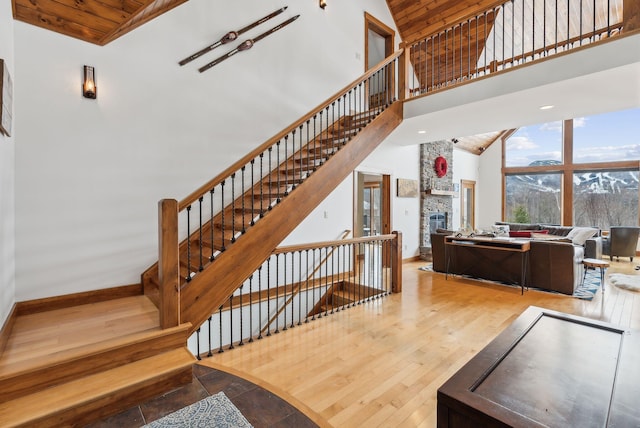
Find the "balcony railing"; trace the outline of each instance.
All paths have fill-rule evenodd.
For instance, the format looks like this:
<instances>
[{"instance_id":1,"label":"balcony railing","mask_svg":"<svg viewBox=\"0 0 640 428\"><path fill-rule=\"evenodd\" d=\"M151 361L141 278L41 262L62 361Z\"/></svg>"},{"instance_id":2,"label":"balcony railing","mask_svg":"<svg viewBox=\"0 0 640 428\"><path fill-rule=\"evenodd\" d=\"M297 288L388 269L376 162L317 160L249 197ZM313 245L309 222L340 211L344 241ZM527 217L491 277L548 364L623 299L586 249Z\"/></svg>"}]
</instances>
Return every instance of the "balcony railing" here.
<instances>
[{"instance_id":1,"label":"balcony railing","mask_svg":"<svg viewBox=\"0 0 640 428\"><path fill-rule=\"evenodd\" d=\"M501 5L469 18L437 33L408 45L411 68L408 80L410 96L421 95L524 64L613 36L621 32L623 20L623 0L509 0Z\"/></svg>"},{"instance_id":2,"label":"balcony railing","mask_svg":"<svg viewBox=\"0 0 640 428\"><path fill-rule=\"evenodd\" d=\"M198 358L223 352L288 330L358 305L374 301L391 293L401 291L401 234L394 232L393 234L278 248L236 291L194 334L189 341L189 347Z\"/></svg>"}]
</instances>

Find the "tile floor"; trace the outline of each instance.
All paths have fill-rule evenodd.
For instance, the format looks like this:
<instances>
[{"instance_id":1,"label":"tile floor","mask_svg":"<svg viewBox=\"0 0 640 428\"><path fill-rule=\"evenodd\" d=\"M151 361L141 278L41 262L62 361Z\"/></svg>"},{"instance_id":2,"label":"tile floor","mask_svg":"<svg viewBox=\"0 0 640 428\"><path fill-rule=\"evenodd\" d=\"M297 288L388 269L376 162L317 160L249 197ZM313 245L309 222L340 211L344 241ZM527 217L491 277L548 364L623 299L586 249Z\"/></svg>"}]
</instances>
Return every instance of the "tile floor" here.
<instances>
[{"instance_id":1,"label":"tile floor","mask_svg":"<svg viewBox=\"0 0 640 428\"><path fill-rule=\"evenodd\" d=\"M194 379L192 383L161 396L149 400L141 404L109 418L92 423L88 427L94 428L111 427L118 427L137 428L202 399L210 395L223 391L245 417L255 428L268 427L293 427L302 428L318 426L295 408L274 394L254 384L236 376L217 370L196 364L193 368Z\"/></svg>"}]
</instances>

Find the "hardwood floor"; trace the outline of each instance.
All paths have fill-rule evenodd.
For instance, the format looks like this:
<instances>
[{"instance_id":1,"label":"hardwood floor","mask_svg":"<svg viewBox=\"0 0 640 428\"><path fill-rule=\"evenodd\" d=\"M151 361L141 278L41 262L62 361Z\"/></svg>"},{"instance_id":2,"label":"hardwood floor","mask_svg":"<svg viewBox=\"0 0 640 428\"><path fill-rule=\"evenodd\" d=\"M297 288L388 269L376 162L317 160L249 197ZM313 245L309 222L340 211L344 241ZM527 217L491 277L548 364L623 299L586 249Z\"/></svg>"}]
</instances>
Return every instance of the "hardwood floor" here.
<instances>
[{"instance_id":1,"label":"hardwood floor","mask_svg":"<svg viewBox=\"0 0 640 428\"><path fill-rule=\"evenodd\" d=\"M521 297L519 288L489 284L471 280L446 278L441 274L417 270L425 262L413 262L403 265L403 292L349 309L233 351L223 353L202 361L203 365L232 367L235 373L246 373L250 378L259 379L288 394L337 427L433 427L436 423L436 390L444 382L530 305L543 307L610 322L640 330L640 293L621 290L608 284L604 295L601 290L591 302L572 297L530 290ZM608 273L616 272L640 274L632 269L636 265L628 262L612 262Z\"/></svg>"}]
</instances>

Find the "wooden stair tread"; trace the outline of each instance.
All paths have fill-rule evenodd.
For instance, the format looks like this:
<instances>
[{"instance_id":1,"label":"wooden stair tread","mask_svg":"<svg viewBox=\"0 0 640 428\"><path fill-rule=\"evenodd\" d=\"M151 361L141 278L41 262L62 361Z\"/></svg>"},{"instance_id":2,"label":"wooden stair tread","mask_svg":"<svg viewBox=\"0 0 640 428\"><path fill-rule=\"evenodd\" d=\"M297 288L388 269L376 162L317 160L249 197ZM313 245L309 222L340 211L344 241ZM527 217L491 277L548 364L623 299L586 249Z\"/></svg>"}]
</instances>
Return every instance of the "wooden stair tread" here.
<instances>
[{"instance_id":1,"label":"wooden stair tread","mask_svg":"<svg viewBox=\"0 0 640 428\"><path fill-rule=\"evenodd\" d=\"M146 296L142 295L102 302L89 304L26 315L22 315L17 317L4 352L0 358L0 367L22 360L50 355L62 351L73 349L139 332L155 329L159 327L159 317L157 308Z\"/></svg>"},{"instance_id":2,"label":"wooden stair tread","mask_svg":"<svg viewBox=\"0 0 640 428\"><path fill-rule=\"evenodd\" d=\"M56 414L72 411L78 407L100 405L101 400L112 401L119 392L147 383L153 380L188 368L195 362L195 357L184 347L173 350L125 365L56 386L0 404L0 426L15 426L36 423L58 424L46 421L56 421Z\"/></svg>"},{"instance_id":3,"label":"wooden stair tread","mask_svg":"<svg viewBox=\"0 0 640 428\"><path fill-rule=\"evenodd\" d=\"M181 332L186 338L191 324L184 324L177 327L162 330L158 327L151 329L94 343L89 343L85 345L80 344L76 347L59 351L43 356L40 355L16 361L8 362L0 365L0 382L7 378L13 377L17 375L35 370L55 367L66 362L71 362L96 355L118 350L132 343L148 342Z\"/></svg>"}]
</instances>

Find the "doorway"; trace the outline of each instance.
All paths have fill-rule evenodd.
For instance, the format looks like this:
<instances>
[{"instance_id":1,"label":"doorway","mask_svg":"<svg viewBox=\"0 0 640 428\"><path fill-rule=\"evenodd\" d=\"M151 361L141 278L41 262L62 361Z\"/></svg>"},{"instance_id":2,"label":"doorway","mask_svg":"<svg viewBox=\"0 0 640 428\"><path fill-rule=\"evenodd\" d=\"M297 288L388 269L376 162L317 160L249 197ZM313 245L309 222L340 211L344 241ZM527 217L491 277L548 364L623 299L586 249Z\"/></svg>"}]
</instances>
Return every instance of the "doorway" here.
<instances>
[{"instance_id":1,"label":"doorway","mask_svg":"<svg viewBox=\"0 0 640 428\"><path fill-rule=\"evenodd\" d=\"M356 172L355 206L354 221L354 237L375 236L375 235L388 234L391 232L390 217L390 186L391 180L390 175L360 172Z\"/></svg>"},{"instance_id":2,"label":"doorway","mask_svg":"<svg viewBox=\"0 0 640 428\"><path fill-rule=\"evenodd\" d=\"M475 181L467 180L461 180L461 192L460 196L461 206L461 229L471 231L475 230Z\"/></svg>"},{"instance_id":3,"label":"doorway","mask_svg":"<svg viewBox=\"0 0 640 428\"><path fill-rule=\"evenodd\" d=\"M365 72L372 68L394 52L395 44L395 31L381 21L369 14L365 12L365 46L364 48ZM367 95L370 108L383 104L387 101L388 95L395 93L393 88L394 76L390 73L387 75L378 75L367 83Z\"/></svg>"}]
</instances>

